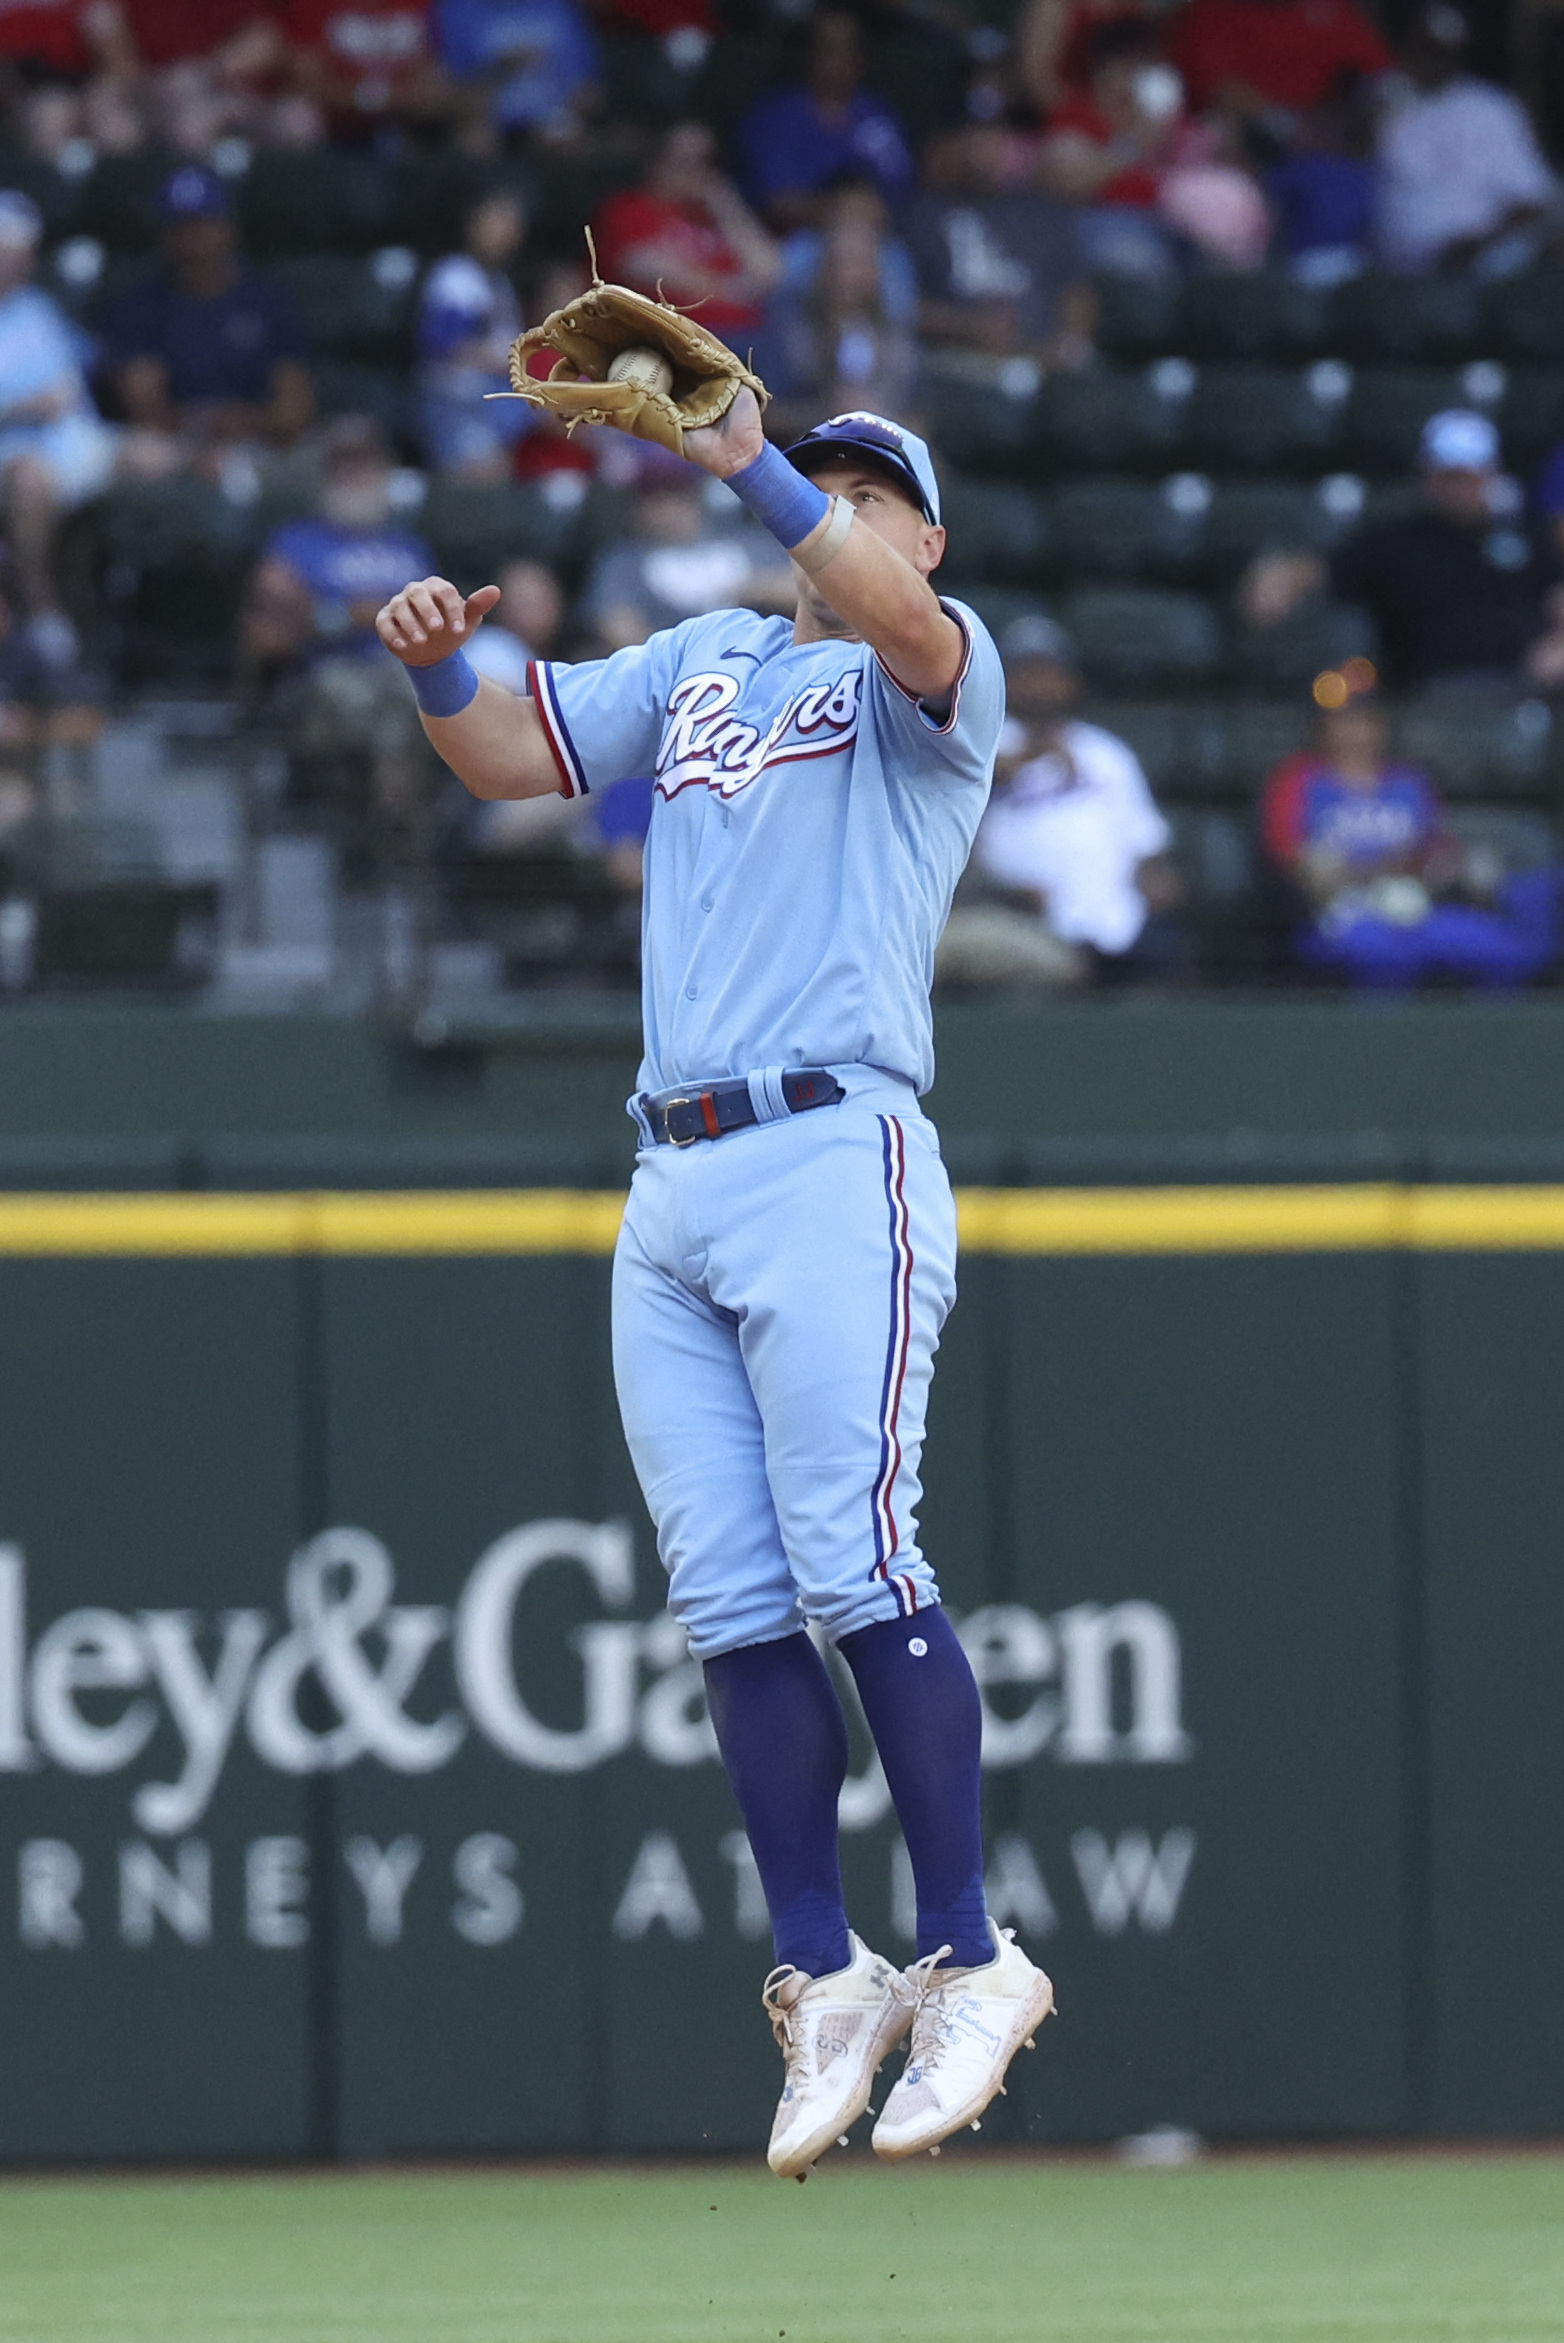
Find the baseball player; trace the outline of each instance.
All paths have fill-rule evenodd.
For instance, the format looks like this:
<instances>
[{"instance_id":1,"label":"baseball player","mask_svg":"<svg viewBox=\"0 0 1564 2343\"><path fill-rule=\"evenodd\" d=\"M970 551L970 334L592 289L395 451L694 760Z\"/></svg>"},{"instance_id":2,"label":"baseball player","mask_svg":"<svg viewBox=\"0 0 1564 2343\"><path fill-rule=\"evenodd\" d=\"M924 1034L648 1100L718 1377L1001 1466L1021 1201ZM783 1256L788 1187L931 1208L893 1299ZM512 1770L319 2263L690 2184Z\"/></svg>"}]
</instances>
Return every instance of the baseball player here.
<instances>
[{"instance_id":1,"label":"baseball player","mask_svg":"<svg viewBox=\"0 0 1564 2343\"><path fill-rule=\"evenodd\" d=\"M656 775L646 858L643 1064L632 1108L641 1141L613 1273L613 1357L624 1426L670 1580L670 1602L704 1668L712 1720L768 1899L778 1964L763 1990L786 2070L768 2154L774 2172L799 2177L865 2110L880 2061L910 2033L907 2061L874 2126L873 2147L892 2161L931 2148L980 2115L1053 2000L1050 1982L986 1916L980 1829L980 1698L916 1535L920 1456L934 1351L954 1294L956 1217L934 1130L918 1104L933 1077L929 988L935 946L988 795L1004 700L1000 658L979 619L929 585L944 548L937 481L923 441L870 413L837 415L783 453L765 442L756 397L743 388L720 423L685 435L684 454L730 487L791 555L799 598L793 621L733 609L690 620L599 662L535 662L524 700L476 677L461 650L498 596L431 578L404 588L379 615L381 640L409 667L430 741L477 797L577 796L635 773ZM852 1672L892 1793L917 1883L918 1956L904 1973L850 1932L838 1863L837 1806L849 1756L843 1710L809 1627L836 1645Z\"/></svg>"}]
</instances>

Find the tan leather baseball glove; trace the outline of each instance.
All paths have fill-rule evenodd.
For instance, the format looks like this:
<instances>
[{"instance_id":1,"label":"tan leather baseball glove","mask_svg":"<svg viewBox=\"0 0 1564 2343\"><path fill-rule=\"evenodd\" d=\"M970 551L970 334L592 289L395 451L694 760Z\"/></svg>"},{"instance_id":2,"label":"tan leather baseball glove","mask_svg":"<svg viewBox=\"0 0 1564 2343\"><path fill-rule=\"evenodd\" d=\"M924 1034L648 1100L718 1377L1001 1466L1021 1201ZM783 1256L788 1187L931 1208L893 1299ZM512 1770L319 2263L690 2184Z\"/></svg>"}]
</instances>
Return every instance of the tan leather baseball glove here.
<instances>
[{"instance_id":1,"label":"tan leather baseball glove","mask_svg":"<svg viewBox=\"0 0 1564 2343\"><path fill-rule=\"evenodd\" d=\"M684 455L684 433L720 422L742 387L748 387L764 407L769 395L760 379L711 332L671 305L595 277L589 289L516 338L508 362L513 394L563 422L568 430L580 423L606 424ZM660 351L673 371L666 390L645 381L607 379L614 360L633 348ZM527 373L528 360L540 349L558 353L546 378Z\"/></svg>"}]
</instances>

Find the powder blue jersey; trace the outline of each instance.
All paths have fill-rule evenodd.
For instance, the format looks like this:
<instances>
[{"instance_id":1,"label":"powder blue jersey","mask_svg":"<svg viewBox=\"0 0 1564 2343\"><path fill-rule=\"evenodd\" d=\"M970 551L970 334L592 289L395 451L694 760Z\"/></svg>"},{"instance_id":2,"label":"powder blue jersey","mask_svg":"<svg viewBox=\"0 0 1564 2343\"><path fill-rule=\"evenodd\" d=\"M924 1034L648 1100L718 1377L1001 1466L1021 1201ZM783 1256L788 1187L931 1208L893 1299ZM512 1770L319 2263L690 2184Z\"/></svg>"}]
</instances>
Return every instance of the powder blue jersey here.
<instances>
[{"instance_id":1,"label":"powder blue jersey","mask_svg":"<svg viewBox=\"0 0 1564 2343\"><path fill-rule=\"evenodd\" d=\"M645 1050L639 1085L652 1091L782 1067L871 1065L927 1090L934 1076L929 988L935 949L988 796L1004 706L1003 668L990 635L970 610L945 603L966 635L966 658L948 710L931 714L900 686L866 643L834 641L795 645L791 621L730 610L691 620L598 663L534 665L531 690L569 796L649 773L656 787L646 844L643 990Z\"/></svg>"}]
</instances>

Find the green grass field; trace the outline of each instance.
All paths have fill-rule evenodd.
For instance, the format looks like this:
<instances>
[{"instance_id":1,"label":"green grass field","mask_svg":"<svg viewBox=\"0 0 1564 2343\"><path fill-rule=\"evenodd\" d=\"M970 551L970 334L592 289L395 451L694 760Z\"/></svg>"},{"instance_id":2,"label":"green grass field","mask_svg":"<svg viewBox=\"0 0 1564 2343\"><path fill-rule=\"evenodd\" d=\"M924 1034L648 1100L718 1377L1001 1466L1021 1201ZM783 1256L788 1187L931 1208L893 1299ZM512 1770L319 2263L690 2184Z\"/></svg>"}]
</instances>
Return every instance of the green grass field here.
<instances>
[{"instance_id":1,"label":"green grass field","mask_svg":"<svg viewBox=\"0 0 1564 2343\"><path fill-rule=\"evenodd\" d=\"M1211 2343L1524 2343L1564 2337L1564 2157L1277 2157L1146 2172L1090 2162L956 2159L890 2172L857 2155L826 2164L805 2189L733 2165L158 2179L0 2181L0 2343Z\"/></svg>"}]
</instances>

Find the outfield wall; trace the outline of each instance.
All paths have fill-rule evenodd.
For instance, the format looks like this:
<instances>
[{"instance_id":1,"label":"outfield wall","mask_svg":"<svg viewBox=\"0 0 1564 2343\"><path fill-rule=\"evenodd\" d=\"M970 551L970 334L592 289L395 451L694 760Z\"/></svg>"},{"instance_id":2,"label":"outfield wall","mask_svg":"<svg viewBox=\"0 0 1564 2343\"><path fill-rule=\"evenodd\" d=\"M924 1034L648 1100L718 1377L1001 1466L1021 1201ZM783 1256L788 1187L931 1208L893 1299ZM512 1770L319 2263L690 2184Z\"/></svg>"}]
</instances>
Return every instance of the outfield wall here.
<instances>
[{"instance_id":1,"label":"outfield wall","mask_svg":"<svg viewBox=\"0 0 1564 2343\"><path fill-rule=\"evenodd\" d=\"M607 1260L620 1205L614 1192L308 1194L0 1196L0 2152L7 2160L754 2147L765 2133L776 2058L756 2000L768 1958L761 1905L623 1453L607 1370ZM992 1893L1056 1975L1062 2009L986 2134L1089 2141L1168 2121L1226 2137L1564 2129L1564 1703L1563 1509L1564 1190L1367 1184L962 1192L963 1285L936 1383L924 1531L985 1685ZM884 1793L860 1744L843 1814L856 1923L888 1951L908 1945L907 1883Z\"/></svg>"}]
</instances>

